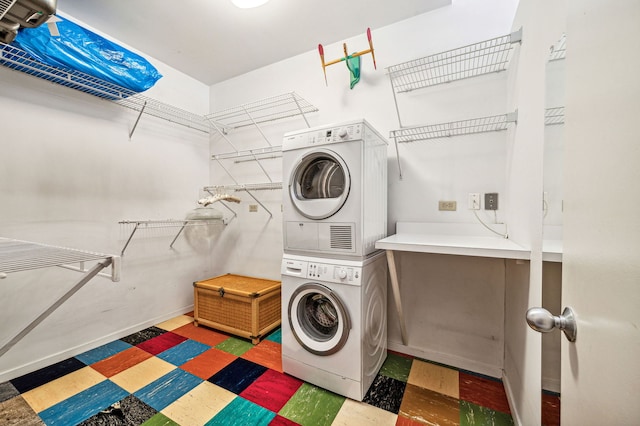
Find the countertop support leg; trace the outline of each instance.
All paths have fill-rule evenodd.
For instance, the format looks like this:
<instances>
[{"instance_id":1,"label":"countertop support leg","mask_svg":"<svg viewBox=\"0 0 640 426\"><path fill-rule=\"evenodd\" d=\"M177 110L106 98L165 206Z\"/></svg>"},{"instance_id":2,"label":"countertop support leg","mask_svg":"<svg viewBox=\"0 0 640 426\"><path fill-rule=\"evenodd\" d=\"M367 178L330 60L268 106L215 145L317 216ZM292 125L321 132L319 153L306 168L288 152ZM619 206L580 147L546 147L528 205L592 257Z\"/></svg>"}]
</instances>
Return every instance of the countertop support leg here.
<instances>
[{"instance_id":1,"label":"countertop support leg","mask_svg":"<svg viewBox=\"0 0 640 426\"><path fill-rule=\"evenodd\" d=\"M397 272L393 250L386 250L387 259L392 287L393 296L396 307L397 312L401 330L402 343L406 346L408 341L402 306L400 293Z\"/></svg>"}]
</instances>

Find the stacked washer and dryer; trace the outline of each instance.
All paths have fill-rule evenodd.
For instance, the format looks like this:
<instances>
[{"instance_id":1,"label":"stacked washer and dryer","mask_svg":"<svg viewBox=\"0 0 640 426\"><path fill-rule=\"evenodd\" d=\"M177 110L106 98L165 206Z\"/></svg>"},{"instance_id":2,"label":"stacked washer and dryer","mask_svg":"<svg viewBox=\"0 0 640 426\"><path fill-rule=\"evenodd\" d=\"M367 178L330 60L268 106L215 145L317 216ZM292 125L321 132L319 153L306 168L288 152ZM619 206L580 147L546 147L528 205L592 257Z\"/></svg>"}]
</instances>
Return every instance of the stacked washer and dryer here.
<instances>
[{"instance_id":1,"label":"stacked washer and dryer","mask_svg":"<svg viewBox=\"0 0 640 426\"><path fill-rule=\"evenodd\" d=\"M283 144L283 234L284 252L281 270L282 276L282 362L284 372L344 396L361 401L375 378L387 355L387 264L383 253L375 249L375 242L387 236L387 142L364 119L345 123L312 128L285 134Z\"/></svg>"}]
</instances>

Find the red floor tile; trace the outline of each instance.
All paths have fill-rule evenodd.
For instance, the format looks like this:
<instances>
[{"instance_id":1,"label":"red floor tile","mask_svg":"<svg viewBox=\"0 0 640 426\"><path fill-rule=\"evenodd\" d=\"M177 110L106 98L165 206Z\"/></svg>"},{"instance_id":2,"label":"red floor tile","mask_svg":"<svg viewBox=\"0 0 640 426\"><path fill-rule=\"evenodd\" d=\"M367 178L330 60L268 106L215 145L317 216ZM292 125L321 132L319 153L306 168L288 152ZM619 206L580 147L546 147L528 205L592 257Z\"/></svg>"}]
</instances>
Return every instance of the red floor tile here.
<instances>
[{"instance_id":1,"label":"red floor tile","mask_svg":"<svg viewBox=\"0 0 640 426\"><path fill-rule=\"evenodd\" d=\"M542 422L543 426L560 426L560 398L556 395L550 394L543 392L542 395Z\"/></svg>"},{"instance_id":2,"label":"red floor tile","mask_svg":"<svg viewBox=\"0 0 640 426\"><path fill-rule=\"evenodd\" d=\"M263 374L240 394L240 396L274 412L278 412L287 402L304 382L291 376L271 370L268 370Z\"/></svg>"},{"instance_id":3,"label":"red floor tile","mask_svg":"<svg viewBox=\"0 0 640 426\"><path fill-rule=\"evenodd\" d=\"M466 401L498 411L511 414L503 384L499 381L461 372L459 374L459 398Z\"/></svg>"},{"instance_id":4,"label":"red floor tile","mask_svg":"<svg viewBox=\"0 0 640 426\"><path fill-rule=\"evenodd\" d=\"M181 343L187 339L186 337L175 334L172 332L168 332L143 342L136 346L137 347L148 352L153 355L156 355Z\"/></svg>"}]
</instances>

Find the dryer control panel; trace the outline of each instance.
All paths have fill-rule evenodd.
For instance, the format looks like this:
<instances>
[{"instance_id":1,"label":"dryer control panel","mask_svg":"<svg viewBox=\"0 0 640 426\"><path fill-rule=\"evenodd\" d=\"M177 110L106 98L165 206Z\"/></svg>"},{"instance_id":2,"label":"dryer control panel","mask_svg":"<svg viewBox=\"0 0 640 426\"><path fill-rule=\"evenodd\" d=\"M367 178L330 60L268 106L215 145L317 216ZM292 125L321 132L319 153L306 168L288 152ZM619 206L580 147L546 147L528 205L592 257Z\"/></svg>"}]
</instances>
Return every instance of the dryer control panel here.
<instances>
[{"instance_id":1,"label":"dryer control panel","mask_svg":"<svg viewBox=\"0 0 640 426\"><path fill-rule=\"evenodd\" d=\"M316 280L320 282L339 283L357 285L361 285L362 267L349 265L330 264L318 262L287 259L283 261L281 272L284 275Z\"/></svg>"},{"instance_id":2,"label":"dryer control panel","mask_svg":"<svg viewBox=\"0 0 640 426\"><path fill-rule=\"evenodd\" d=\"M287 150L309 146L336 143L363 139L363 123L353 123L339 126L325 128L313 131L286 136L282 146L284 150L286 145Z\"/></svg>"}]
</instances>

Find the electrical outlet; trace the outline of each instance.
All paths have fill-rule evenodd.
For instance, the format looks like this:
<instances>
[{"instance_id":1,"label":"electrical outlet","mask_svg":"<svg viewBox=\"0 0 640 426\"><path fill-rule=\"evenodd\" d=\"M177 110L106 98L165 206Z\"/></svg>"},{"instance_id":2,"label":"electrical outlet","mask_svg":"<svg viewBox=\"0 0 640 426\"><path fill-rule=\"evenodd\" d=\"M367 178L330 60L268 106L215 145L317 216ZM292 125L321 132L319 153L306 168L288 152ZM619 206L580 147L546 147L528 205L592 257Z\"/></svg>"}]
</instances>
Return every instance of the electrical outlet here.
<instances>
[{"instance_id":1,"label":"electrical outlet","mask_svg":"<svg viewBox=\"0 0 640 426\"><path fill-rule=\"evenodd\" d=\"M469 193L468 196L468 209L471 210L479 210L480 208L480 193Z\"/></svg>"},{"instance_id":2,"label":"electrical outlet","mask_svg":"<svg viewBox=\"0 0 640 426\"><path fill-rule=\"evenodd\" d=\"M249 212L257 212L258 210L258 205L252 204L250 204L249 207Z\"/></svg>"},{"instance_id":3,"label":"electrical outlet","mask_svg":"<svg viewBox=\"0 0 640 426\"><path fill-rule=\"evenodd\" d=\"M440 211L456 211L457 207L457 202L455 201L439 201L438 207Z\"/></svg>"},{"instance_id":4,"label":"electrical outlet","mask_svg":"<svg viewBox=\"0 0 640 426\"><path fill-rule=\"evenodd\" d=\"M485 193L484 196L485 200L484 201L484 209L487 210L497 210L498 208L498 193Z\"/></svg>"}]
</instances>

